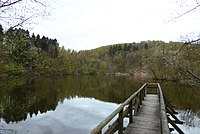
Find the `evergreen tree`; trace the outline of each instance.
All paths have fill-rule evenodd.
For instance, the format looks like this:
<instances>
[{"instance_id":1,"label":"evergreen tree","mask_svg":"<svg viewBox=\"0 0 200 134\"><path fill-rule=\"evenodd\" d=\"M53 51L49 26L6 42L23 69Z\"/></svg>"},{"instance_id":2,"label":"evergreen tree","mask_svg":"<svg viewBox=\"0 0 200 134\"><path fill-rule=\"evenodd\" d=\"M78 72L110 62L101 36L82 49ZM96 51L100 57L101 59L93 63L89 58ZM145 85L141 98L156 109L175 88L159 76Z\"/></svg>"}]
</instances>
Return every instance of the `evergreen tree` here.
<instances>
[{"instance_id":1,"label":"evergreen tree","mask_svg":"<svg viewBox=\"0 0 200 134\"><path fill-rule=\"evenodd\" d=\"M148 45L149 44L145 43L144 48L147 49L148 49Z\"/></svg>"},{"instance_id":2,"label":"evergreen tree","mask_svg":"<svg viewBox=\"0 0 200 134\"><path fill-rule=\"evenodd\" d=\"M2 25L0 23L0 44L4 43L3 42L4 34Z\"/></svg>"}]
</instances>

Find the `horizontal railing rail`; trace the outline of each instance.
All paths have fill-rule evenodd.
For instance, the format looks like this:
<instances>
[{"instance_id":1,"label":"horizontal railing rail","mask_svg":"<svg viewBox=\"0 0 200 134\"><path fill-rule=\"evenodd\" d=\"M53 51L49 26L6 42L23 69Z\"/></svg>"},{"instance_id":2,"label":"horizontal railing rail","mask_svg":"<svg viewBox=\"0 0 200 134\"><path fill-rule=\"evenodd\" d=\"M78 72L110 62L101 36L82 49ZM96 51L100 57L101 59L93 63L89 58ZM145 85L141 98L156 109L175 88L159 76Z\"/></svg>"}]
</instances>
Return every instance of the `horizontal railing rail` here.
<instances>
[{"instance_id":1,"label":"horizontal railing rail","mask_svg":"<svg viewBox=\"0 0 200 134\"><path fill-rule=\"evenodd\" d=\"M158 93L159 97L160 109L160 117L161 129L161 133L164 134L170 134L169 126L168 125L168 121L166 113L165 104L163 94L161 89L160 84L156 84L158 85Z\"/></svg>"}]
</instances>

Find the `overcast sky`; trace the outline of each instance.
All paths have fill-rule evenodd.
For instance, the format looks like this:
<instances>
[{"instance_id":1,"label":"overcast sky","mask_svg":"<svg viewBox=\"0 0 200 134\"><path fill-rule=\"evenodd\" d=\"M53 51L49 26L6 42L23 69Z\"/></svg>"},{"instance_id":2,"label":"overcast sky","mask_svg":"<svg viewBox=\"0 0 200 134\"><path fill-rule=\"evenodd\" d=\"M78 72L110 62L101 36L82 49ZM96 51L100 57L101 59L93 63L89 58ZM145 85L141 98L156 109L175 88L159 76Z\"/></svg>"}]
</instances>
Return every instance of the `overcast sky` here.
<instances>
[{"instance_id":1,"label":"overcast sky","mask_svg":"<svg viewBox=\"0 0 200 134\"><path fill-rule=\"evenodd\" d=\"M176 41L180 41L180 37L192 32L198 33L200 28L200 19L197 15L197 12L188 14L180 18L173 21L168 22L172 17L177 15L176 12L183 12L176 7L180 7L172 0L60 0L53 4L54 9L51 11L51 15L48 20L41 20L38 25L34 26L33 33L42 35L47 36L51 38L56 38L61 46L64 46L67 50L68 48L72 49L79 50L93 49L102 46L119 43L126 43L143 41L150 40Z\"/></svg>"}]
</instances>

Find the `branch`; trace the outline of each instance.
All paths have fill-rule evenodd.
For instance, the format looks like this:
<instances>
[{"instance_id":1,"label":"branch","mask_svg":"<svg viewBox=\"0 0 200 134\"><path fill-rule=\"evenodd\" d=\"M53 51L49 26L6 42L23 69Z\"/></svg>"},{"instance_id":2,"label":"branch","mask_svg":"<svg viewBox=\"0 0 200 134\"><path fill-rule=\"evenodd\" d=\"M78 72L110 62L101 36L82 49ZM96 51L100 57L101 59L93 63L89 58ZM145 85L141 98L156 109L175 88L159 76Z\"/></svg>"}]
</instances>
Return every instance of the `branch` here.
<instances>
[{"instance_id":1,"label":"branch","mask_svg":"<svg viewBox=\"0 0 200 134\"><path fill-rule=\"evenodd\" d=\"M184 43L179 49L176 53L175 55L179 54L183 47L189 44L190 44L200 41L200 38L198 38L198 39L187 42Z\"/></svg>"},{"instance_id":2,"label":"branch","mask_svg":"<svg viewBox=\"0 0 200 134\"><path fill-rule=\"evenodd\" d=\"M11 73L17 71L24 71L26 69L20 69L16 70L12 70L1 72L0 71L0 75L3 74Z\"/></svg>"},{"instance_id":3,"label":"branch","mask_svg":"<svg viewBox=\"0 0 200 134\"><path fill-rule=\"evenodd\" d=\"M149 62L148 63L149 67L153 74L156 80L157 78L158 80L158 78L155 72L151 66Z\"/></svg>"},{"instance_id":4,"label":"branch","mask_svg":"<svg viewBox=\"0 0 200 134\"><path fill-rule=\"evenodd\" d=\"M20 26L21 26L27 21L33 18L35 18L33 17L39 15L37 14L33 14L27 18L22 19L20 20L22 21L17 24L11 27L14 28Z\"/></svg>"},{"instance_id":5,"label":"branch","mask_svg":"<svg viewBox=\"0 0 200 134\"><path fill-rule=\"evenodd\" d=\"M183 43L186 44L190 44L200 41L200 38L198 38L198 39L187 42Z\"/></svg>"},{"instance_id":6,"label":"branch","mask_svg":"<svg viewBox=\"0 0 200 134\"><path fill-rule=\"evenodd\" d=\"M34 0L34 2L38 3L45 7L47 6L43 3L37 0Z\"/></svg>"},{"instance_id":7,"label":"branch","mask_svg":"<svg viewBox=\"0 0 200 134\"><path fill-rule=\"evenodd\" d=\"M29 21L33 18L40 16L44 17L48 13L47 10L48 5L46 5L46 2L42 0L4 0L0 0L0 20L1 20L7 24L5 25L11 25L12 28L16 27L21 26L28 21Z\"/></svg>"},{"instance_id":8,"label":"branch","mask_svg":"<svg viewBox=\"0 0 200 134\"><path fill-rule=\"evenodd\" d=\"M4 2L3 1L1 5L3 5L9 2L9 0L8 0Z\"/></svg>"},{"instance_id":9,"label":"branch","mask_svg":"<svg viewBox=\"0 0 200 134\"><path fill-rule=\"evenodd\" d=\"M194 78L200 82L200 78L191 72L187 70L187 74L188 73Z\"/></svg>"},{"instance_id":10,"label":"branch","mask_svg":"<svg viewBox=\"0 0 200 134\"><path fill-rule=\"evenodd\" d=\"M0 8L7 7L8 7L17 3L21 1L24 1L22 0L18 0L13 2L8 3L8 1L4 2L1 6L0 4Z\"/></svg>"},{"instance_id":11,"label":"branch","mask_svg":"<svg viewBox=\"0 0 200 134\"><path fill-rule=\"evenodd\" d=\"M11 27L14 28L19 26L23 26L21 25L30 19L34 17L33 16L37 15L38 14L35 14L31 15L31 16L27 18L22 20L22 21L17 24Z\"/></svg>"},{"instance_id":12,"label":"branch","mask_svg":"<svg viewBox=\"0 0 200 134\"><path fill-rule=\"evenodd\" d=\"M187 11L183 13L178 16L175 17L168 21L169 22L179 18L195 10L199 7L200 7L200 4L198 2L197 5L193 8L189 10L187 10Z\"/></svg>"},{"instance_id":13,"label":"branch","mask_svg":"<svg viewBox=\"0 0 200 134\"><path fill-rule=\"evenodd\" d=\"M8 80L8 81L3 83L3 84L0 85L0 90L1 88L2 87L11 82L15 81L15 80L24 76L28 74L22 74L20 75Z\"/></svg>"}]
</instances>

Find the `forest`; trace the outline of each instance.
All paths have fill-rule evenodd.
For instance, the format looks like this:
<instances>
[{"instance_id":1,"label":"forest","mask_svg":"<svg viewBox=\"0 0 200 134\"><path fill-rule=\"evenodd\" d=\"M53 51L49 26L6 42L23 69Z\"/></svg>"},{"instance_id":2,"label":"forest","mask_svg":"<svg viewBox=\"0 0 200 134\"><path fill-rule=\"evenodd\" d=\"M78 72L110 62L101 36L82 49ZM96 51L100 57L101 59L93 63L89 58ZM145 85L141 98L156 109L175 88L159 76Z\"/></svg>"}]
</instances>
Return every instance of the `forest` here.
<instances>
[{"instance_id":1,"label":"forest","mask_svg":"<svg viewBox=\"0 0 200 134\"><path fill-rule=\"evenodd\" d=\"M194 84L200 83L200 46L198 42L192 43L175 42L151 41L143 41L136 43L135 42L129 43L121 43L109 45L91 50L86 50L78 51L67 49L60 47L56 39L51 39L47 37L33 34L31 36L29 31L21 28L12 28L12 27L5 31L0 24L0 78L2 82L1 84L6 81L7 77L13 77L25 75L97 75L131 75L139 79L154 79L159 80L182 81Z\"/></svg>"}]
</instances>

